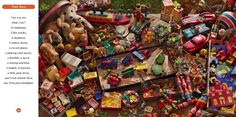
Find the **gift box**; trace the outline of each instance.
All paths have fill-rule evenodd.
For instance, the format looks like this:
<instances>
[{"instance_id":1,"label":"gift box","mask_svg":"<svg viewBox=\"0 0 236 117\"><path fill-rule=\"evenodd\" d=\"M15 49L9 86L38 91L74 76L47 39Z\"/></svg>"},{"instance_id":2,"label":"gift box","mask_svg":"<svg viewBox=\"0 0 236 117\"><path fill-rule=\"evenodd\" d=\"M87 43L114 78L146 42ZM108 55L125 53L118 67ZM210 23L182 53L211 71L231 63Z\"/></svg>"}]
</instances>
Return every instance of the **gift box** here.
<instances>
[{"instance_id":1,"label":"gift box","mask_svg":"<svg viewBox=\"0 0 236 117\"><path fill-rule=\"evenodd\" d=\"M50 110L51 109L55 106L54 105L53 103L49 103L46 107Z\"/></svg>"},{"instance_id":2,"label":"gift box","mask_svg":"<svg viewBox=\"0 0 236 117\"><path fill-rule=\"evenodd\" d=\"M51 99L51 102L54 103L58 101L57 97L55 97Z\"/></svg>"},{"instance_id":3,"label":"gift box","mask_svg":"<svg viewBox=\"0 0 236 117\"><path fill-rule=\"evenodd\" d=\"M44 96L47 97L45 98L52 99L54 96L52 92L47 92L48 93Z\"/></svg>"},{"instance_id":4,"label":"gift box","mask_svg":"<svg viewBox=\"0 0 236 117\"><path fill-rule=\"evenodd\" d=\"M68 98L66 98L60 101L63 103L61 104L65 106L66 105L70 103L70 99Z\"/></svg>"},{"instance_id":5,"label":"gift box","mask_svg":"<svg viewBox=\"0 0 236 117\"><path fill-rule=\"evenodd\" d=\"M40 87L42 89L46 91L50 91L49 92L53 91L55 86L53 82L52 82L47 79L46 78Z\"/></svg>"},{"instance_id":6,"label":"gift box","mask_svg":"<svg viewBox=\"0 0 236 117\"><path fill-rule=\"evenodd\" d=\"M104 109L120 109L122 105L122 95L120 93L116 92L105 92L103 95L101 102L101 108Z\"/></svg>"},{"instance_id":7,"label":"gift box","mask_svg":"<svg viewBox=\"0 0 236 117\"><path fill-rule=\"evenodd\" d=\"M50 100L48 99L46 99L41 103L45 106L47 106L50 102Z\"/></svg>"},{"instance_id":8,"label":"gift box","mask_svg":"<svg viewBox=\"0 0 236 117\"><path fill-rule=\"evenodd\" d=\"M63 94L61 94L57 97L61 100L62 100L66 98L67 97Z\"/></svg>"},{"instance_id":9,"label":"gift box","mask_svg":"<svg viewBox=\"0 0 236 117\"><path fill-rule=\"evenodd\" d=\"M55 91L54 94L55 97L59 96L61 93L59 91Z\"/></svg>"},{"instance_id":10,"label":"gift box","mask_svg":"<svg viewBox=\"0 0 236 117\"><path fill-rule=\"evenodd\" d=\"M74 88L78 86L79 85L83 84L83 80L81 76L79 77L77 77L72 80L69 80L68 82L71 88Z\"/></svg>"},{"instance_id":11,"label":"gift box","mask_svg":"<svg viewBox=\"0 0 236 117\"><path fill-rule=\"evenodd\" d=\"M83 75L84 80L90 80L98 78L97 77L97 72L85 72Z\"/></svg>"},{"instance_id":12,"label":"gift box","mask_svg":"<svg viewBox=\"0 0 236 117\"><path fill-rule=\"evenodd\" d=\"M88 104L95 109L99 106L99 104L94 98L90 98L92 99L88 100Z\"/></svg>"},{"instance_id":13,"label":"gift box","mask_svg":"<svg viewBox=\"0 0 236 117\"><path fill-rule=\"evenodd\" d=\"M79 58L73 55L68 53L64 53L61 57L62 62L72 71L76 70L76 69L82 60Z\"/></svg>"},{"instance_id":14,"label":"gift box","mask_svg":"<svg viewBox=\"0 0 236 117\"><path fill-rule=\"evenodd\" d=\"M60 107L58 106L62 105L60 101L56 101L54 104L55 107Z\"/></svg>"},{"instance_id":15,"label":"gift box","mask_svg":"<svg viewBox=\"0 0 236 117\"><path fill-rule=\"evenodd\" d=\"M66 79L67 75L71 72L70 69L69 69L66 67L59 69L59 77L58 81L62 81L62 82Z\"/></svg>"},{"instance_id":16,"label":"gift box","mask_svg":"<svg viewBox=\"0 0 236 117\"><path fill-rule=\"evenodd\" d=\"M59 111L55 108L51 109L50 112L54 115L56 115L58 112Z\"/></svg>"},{"instance_id":17,"label":"gift box","mask_svg":"<svg viewBox=\"0 0 236 117\"><path fill-rule=\"evenodd\" d=\"M60 112L61 112L66 109L65 108L65 107L61 105L58 107L57 106L57 110Z\"/></svg>"}]
</instances>

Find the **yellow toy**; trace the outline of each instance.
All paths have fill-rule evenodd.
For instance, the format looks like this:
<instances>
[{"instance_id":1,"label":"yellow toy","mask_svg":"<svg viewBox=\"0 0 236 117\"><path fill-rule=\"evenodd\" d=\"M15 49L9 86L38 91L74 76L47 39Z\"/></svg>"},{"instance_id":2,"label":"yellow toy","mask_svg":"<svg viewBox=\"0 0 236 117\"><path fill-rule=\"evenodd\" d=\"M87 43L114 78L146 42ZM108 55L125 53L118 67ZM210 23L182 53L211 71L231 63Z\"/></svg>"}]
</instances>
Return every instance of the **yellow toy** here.
<instances>
[{"instance_id":1,"label":"yellow toy","mask_svg":"<svg viewBox=\"0 0 236 117\"><path fill-rule=\"evenodd\" d=\"M145 37L147 43L151 43L153 39L153 33L151 31L147 31L147 33Z\"/></svg>"}]
</instances>

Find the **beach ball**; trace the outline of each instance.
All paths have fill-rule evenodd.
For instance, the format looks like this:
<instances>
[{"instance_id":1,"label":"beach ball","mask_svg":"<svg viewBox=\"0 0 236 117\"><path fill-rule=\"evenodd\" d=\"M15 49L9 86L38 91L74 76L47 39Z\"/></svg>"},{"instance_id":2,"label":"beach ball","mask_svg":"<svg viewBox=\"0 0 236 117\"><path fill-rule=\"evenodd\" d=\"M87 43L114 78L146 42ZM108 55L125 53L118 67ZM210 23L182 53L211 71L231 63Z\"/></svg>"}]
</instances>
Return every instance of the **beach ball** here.
<instances>
[{"instance_id":1,"label":"beach ball","mask_svg":"<svg viewBox=\"0 0 236 117\"><path fill-rule=\"evenodd\" d=\"M236 14L234 12L228 11L226 11L222 13L218 18L218 24L221 28L228 29L236 27Z\"/></svg>"}]
</instances>

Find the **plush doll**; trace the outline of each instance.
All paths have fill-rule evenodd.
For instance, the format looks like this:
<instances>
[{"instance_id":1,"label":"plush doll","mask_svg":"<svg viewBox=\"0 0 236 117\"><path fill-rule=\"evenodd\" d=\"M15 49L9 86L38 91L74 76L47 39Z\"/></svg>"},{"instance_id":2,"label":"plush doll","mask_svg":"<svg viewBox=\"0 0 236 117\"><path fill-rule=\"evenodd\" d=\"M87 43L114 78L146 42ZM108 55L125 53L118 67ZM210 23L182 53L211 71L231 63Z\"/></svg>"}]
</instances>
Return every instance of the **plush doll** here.
<instances>
[{"instance_id":1,"label":"plush doll","mask_svg":"<svg viewBox=\"0 0 236 117\"><path fill-rule=\"evenodd\" d=\"M53 22L48 23L47 27L45 31L42 36L43 38L43 43L49 43L53 44L56 48L64 50L62 49L64 49L63 40L60 34L59 33L60 28L57 24L57 21L51 21Z\"/></svg>"},{"instance_id":2,"label":"plush doll","mask_svg":"<svg viewBox=\"0 0 236 117\"><path fill-rule=\"evenodd\" d=\"M58 24L62 29L63 34L67 41L72 43L74 45L80 44L81 43L85 45L87 45L83 43L86 43L87 39L87 34L82 24L78 25L77 26L75 22L74 24L74 22L70 24L66 22L65 21L65 16L63 15L61 15L60 18L57 19L57 22Z\"/></svg>"},{"instance_id":3,"label":"plush doll","mask_svg":"<svg viewBox=\"0 0 236 117\"><path fill-rule=\"evenodd\" d=\"M78 43L83 42L87 40L87 34L84 28L85 27L76 27L76 25L77 24L73 23L71 25L71 32L69 34L69 38L72 40L76 41Z\"/></svg>"},{"instance_id":4,"label":"plush doll","mask_svg":"<svg viewBox=\"0 0 236 117\"><path fill-rule=\"evenodd\" d=\"M59 12L59 16L61 17L62 15L64 18L64 20L65 22L70 24L70 25L74 22L78 25L80 25L79 27L82 25L80 24L84 24L84 26L88 29L92 31L94 30L94 27L85 19L76 13L77 11L77 6L74 4L70 5L68 5L63 7Z\"/></svg>"}]
</instances>

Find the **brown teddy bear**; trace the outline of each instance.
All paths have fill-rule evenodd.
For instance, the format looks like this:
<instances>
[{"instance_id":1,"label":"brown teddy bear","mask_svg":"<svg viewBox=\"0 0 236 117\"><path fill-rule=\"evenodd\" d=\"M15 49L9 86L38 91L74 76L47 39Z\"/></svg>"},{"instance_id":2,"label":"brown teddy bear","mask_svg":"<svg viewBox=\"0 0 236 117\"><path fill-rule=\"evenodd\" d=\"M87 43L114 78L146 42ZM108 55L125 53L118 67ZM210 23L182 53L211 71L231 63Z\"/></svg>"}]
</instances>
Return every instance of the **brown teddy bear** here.
<instances>
[{"instance_id":1,"label":"brown teddy bear","mask_svg":"<svg viewBox=\"0 0 236 117\"><path fill-rule=\"evenodd\" d=\"M57 23L57 21L53 21L49 23L48 22L47 27L44 32L42 36L43 38L43 43L48 43L55 44L56 48L60 49L64 49L63 40L60 34L59 33L60 28Z\"/></svg>"},{"instance_id":2,"label":"brown teddy bear","mask_svg":"<svg viewBox=\"0 0 236 117\"><path fill-rule=\"evenodd\" d=\"M76 44L85 43L83 42L87 41L87 34L82 24L78 25L77 26L75 22L74 24L74 22L70 24L66 22L65 23L65 19L64 15L61 15L61 17L57 19L57 22L58 24L62 29L63 34L67 41L73 43L71 44Z\"/></svg>"}]
</instances>

